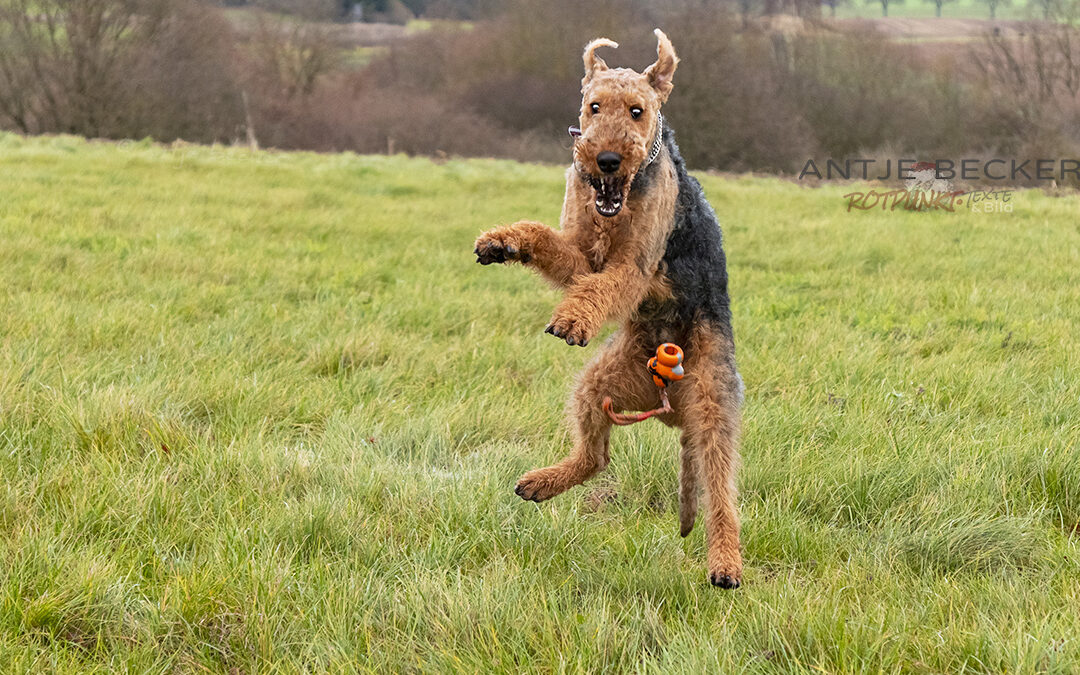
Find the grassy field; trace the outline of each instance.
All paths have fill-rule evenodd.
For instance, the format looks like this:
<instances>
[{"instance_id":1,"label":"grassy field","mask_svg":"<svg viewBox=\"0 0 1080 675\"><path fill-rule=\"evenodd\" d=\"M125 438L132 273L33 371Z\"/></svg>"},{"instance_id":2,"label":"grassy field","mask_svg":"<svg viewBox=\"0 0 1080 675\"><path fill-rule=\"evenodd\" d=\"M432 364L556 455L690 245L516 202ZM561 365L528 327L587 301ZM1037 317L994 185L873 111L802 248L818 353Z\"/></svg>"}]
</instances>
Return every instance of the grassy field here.
<instances>
[{"instance_id":1,"label":"grassy field","mask_svg":"<svg viewBox=\"0 0 1080 675\"><path fill-rule=\"evenodd\" d=\"M523 270L475 266L471 240L490 224L526 217L555 222L561 202L562 169L505 162L251 153L239 149L93 144L70 138L28 139L0 135L0 663L7 670L285 672L329 670L444 672L1076 672L1080 667L1080 252L1079 199L1020 193L1013 214L845 212L842 186L816 189L760 178L702 179L726 231L741 372L748 386L740 489L746 569L743 589L727 593L706 584L702 528L684 541L676 534L676 433L652 422L614 432L611 468L591 483L543 505L522 502L511 490L518 475L566 452L561 407L575 373L600 347L572 348L542 333L557 295Z\"/></svg>"}]
</instances>

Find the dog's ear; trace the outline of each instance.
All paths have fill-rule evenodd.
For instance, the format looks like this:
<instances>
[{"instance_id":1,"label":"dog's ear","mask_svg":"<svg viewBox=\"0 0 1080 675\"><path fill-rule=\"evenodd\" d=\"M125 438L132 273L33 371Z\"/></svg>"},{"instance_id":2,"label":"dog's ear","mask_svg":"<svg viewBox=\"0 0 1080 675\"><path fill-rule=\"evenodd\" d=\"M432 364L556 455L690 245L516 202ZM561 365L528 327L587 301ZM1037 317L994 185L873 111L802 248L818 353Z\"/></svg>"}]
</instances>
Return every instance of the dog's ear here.
<instances>
[{"instance_id":1,"label":"dog's ear","mask_svg":"<svg viewBox=\"0 0 1080 675\"><path fill-rule=\"evenodd\" d=\"M657 56L656 62L647 68L643 73L647 78L651 86L655 88L661 96L661 100L666 101L673 87L672 79L679 60L669 39L658 27L654 32L658 39Z\"/></svg>"},{"instance_id":2,"label":"dog's ear","mask_svg":"<svg viewBox=\"0 0 1080 675\"><path fill-rule=\"evenodd\" d=\"M583 86L588 83L596 72L607 70L608 66L599 56L595 55L595 50L600 47L607 46L614 48L618 47L619 44L607 38L597 38L587 44L584 51L583 58L585 69L585 75L582 82Z\"/></svg>"}]
</instances>

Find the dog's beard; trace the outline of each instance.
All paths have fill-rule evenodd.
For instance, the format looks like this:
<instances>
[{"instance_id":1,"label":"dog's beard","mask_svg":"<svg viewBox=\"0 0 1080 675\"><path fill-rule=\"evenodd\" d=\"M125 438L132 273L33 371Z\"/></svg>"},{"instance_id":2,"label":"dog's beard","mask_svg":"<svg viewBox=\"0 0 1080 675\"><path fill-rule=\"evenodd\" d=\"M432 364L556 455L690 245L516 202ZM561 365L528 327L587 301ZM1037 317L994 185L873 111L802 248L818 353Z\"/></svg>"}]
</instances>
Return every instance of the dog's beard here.
<instances>
[{"instance_id":1,"label":"dog's beard","mask_svg":"<svg viewBox=\"0 0 1080 675\"><path fill-rule=\"evenodd\" d=\"M595 200L594 204L598 213L605 217L613 217L619 213L625 201L625 187L627 183L627 177L613 176L607 176L599 177L588 174L587 179L595 192Z\"/></svg>"}]
</instances>

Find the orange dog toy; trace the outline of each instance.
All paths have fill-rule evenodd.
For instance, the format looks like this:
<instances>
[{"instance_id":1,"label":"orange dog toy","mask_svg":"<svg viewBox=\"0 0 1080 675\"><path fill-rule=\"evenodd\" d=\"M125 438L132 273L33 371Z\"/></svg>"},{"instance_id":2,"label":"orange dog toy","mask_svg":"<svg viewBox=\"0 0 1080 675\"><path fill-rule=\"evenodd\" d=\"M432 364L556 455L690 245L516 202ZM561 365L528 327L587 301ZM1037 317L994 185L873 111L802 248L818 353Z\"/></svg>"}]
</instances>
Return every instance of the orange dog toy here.
<instances>
[{"instance_id":1,"label":"orange dog toy","mask_svg":"<svg viewBox=\"0 0 1080 675\"><path fill-rule=\"evenodd\" d=\"M602 407L614 424L623 426L642 421L655 415L668 413L672 412L666 390L667 385L684 377L684 370L682 365L683 353L680 347L672 343L664 343L658 347L656 355L648 361L647 367L660 393L661 407L650 411L631 414L614 413L611 397L605 397L602 403Z\"/></svg>"}]
</instances>

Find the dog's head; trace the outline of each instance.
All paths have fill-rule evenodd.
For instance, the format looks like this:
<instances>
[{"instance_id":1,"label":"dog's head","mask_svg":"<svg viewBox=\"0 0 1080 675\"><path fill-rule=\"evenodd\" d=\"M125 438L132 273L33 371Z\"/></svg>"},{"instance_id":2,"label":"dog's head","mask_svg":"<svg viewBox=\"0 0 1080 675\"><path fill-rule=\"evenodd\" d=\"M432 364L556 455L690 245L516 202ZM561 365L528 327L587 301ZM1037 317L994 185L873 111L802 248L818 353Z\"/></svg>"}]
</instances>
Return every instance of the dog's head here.
<instances>
[{"instance_id":1,"label":"dog's head","mask_svg":"<svg viewBox=\"0 0 1080 675\"><path fill-rule=\"evenodd\" d=\"M654 141L661 132L658 112L673 88L672 80L678 61L671 42L663 32L656 28L655 33L658 39L657 60L642 73L626 68L611 68L594 52L601 46L618 47L617 43L605 38L598 38L587 45L584 52L585 76L582 82L582 105L580 117L580 133L574 145L574 162L576 170L595 190L595 205L598 213L605 217L615 216L626 201L633 179L645 164Z\"/></svg>"}]
</instances>

